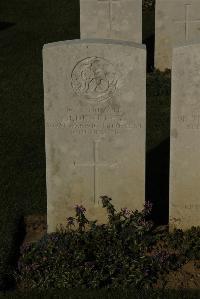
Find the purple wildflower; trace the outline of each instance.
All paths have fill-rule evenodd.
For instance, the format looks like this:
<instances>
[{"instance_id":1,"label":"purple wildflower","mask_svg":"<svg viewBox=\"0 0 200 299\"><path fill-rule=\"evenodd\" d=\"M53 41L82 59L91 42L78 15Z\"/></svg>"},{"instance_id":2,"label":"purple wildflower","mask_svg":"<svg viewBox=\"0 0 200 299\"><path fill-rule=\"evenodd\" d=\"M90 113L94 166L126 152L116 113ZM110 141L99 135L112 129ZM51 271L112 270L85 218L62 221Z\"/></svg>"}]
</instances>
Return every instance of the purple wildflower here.
<instances>
[{"instance_id":1,"label":"purple wildflower","mask_svg":"<svg viewBox=\"0 0 200 299\"><path fill-rule=\"evenodd\" d=\"M121 210L123 214L123 216L128 217L130 216L131 212L132 211L128 210L128 208L125 208L121 209Z\"/></svg>"},{"instance_id":2,"label":"purple wildflower","mask_svg":"<svg viewBox=\"0 0 200 299\"><path fill-rule=\"evenodd\" d=\"M50 238L51 241L56 242L57 242L59 238L58 237L57 235L53 234L52 234Z\"/></svg>"},{"instance_id":3,"label":"purple wildflower","mask_svg":"<svg viewBox=\"0 0 200 299\"><path fill-rule=\"evenodd\" d=\"M144 227L145 227L147 222L144 220L139 220L139 225L143 226Z\"/></svg>"},{"instance_id":4,"label":"purple wildflower","mask_svg":"<svg viewBox=\"0 0 200 299\"><path fill-rule=\"evenodd\" d=\"M144 207L144 208L142 212L144 216L149 215L151 213L153 205L150 201L146 201Z\"/></svg>"},{"instance_id":5,"label":"purple wildflower","mask_svg":"<svg viewBox=\"0 0 200 299\"><path fill-rule=\"evenodd\" d=\"M81 205L78 205L78 203L75 207L76 212L79 214L79 213L83 213L87 210Z\"/></svg>"},{"instance_id":6,"label":"purple wildflower","mask_svg":"<svg viewBox=\"0 0 200 299\"><path fill-rule=\"evenodd\" d=\"M69 218L65 218L67 219L67 223L69 226L74 225L75 226L74 222L75 218L73 217L67 217Z\"/></svg>"},{"instance_id":7,"label":"purple wildflower","mask_svg":"<svg viewBox=\"0 0 200 299\"><path fill-rule=\"evenodd\" d=\"M152 228L153 226L153 222L151 221L147 221L143 218L142 218L138 220L138 225L143 227L143 229L148 230Z\"/></svg>"},{"instance_id":8,"label":"purple wildflower","mask_svg":"<svg viewBox=\"0 0 200 299\"><path fill-rule=\"evenodd\" d=\"M150 201L146 201L144 207L146 210L151 211L153 206L153 205Z\"/></svg>"}]
</instances>

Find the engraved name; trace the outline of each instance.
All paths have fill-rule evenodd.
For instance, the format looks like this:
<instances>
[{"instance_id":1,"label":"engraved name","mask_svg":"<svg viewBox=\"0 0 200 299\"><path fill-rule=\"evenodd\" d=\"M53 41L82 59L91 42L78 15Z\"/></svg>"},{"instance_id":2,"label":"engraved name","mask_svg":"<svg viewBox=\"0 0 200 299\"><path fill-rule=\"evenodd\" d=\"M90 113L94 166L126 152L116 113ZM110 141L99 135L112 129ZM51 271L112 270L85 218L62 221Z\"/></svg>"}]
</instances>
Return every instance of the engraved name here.
<instances>
[{"instance_id":1,"label":"engraved name","mask_svg":"<svg viewBox=\"0 0 200 299\"><path fill-rule=\"evenodd\" d=\"M66 112L62 119L51 120L46 122L46 126L49 128L69 129L72 135L77 134L81 135L90 134L103 134L107 132L115 134L119 134L123 130L138 129L142 129L142 124L138 121L132 119L128 119L125 115L125 113L118 108L101 108L95 107L89 108L86 110L81 111L81 113L70 107L67 107Z\"/></svg>"},{"instance_id":2,"label":"engraved name","mask_svg":"<svg viewBox=\"0 0 200 299\"><path fill-rule=\"evenodd\" d=\"M200 112L198 111L196 111L186 115L185 114L179 115L177 117L178 124L183 128L189 130L199 130L200 128Z\"/></svg>"}]
</instances>

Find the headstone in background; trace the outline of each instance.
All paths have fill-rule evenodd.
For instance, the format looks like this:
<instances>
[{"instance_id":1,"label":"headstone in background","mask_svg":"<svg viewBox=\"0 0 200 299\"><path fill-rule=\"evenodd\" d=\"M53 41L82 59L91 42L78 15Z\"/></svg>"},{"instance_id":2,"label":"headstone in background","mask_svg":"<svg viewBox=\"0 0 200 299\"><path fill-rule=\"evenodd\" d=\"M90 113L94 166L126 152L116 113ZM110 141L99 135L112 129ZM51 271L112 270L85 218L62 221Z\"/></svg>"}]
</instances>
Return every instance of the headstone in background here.
<instances>
[{"instance_id":1,"label":"headstone in background","mask_svg":"<svg viewBox=\"0 0 200 299\"><path fill-rule=\"evenodd\" d=\"M130 41L133 41L138 43L142 43L142 0L80 0L80 22L81 38L100 38Z\"/></svg>"},{"instance_id":2,"label":"headstone in background","mask_svg":"<svg viewBox=\"0 0 200 299\"><path fill-rule=\"evenodd\" d=\"M171 136L170 171L170 226L185 229L200 225L200 44L193 44L175 48L174 47L172 69L172 88L171 111Z\"/></svg>"},{"instance_id":3,"label":"headstone in background","mask_svg":"<svg viewBox=\"0 0 200 299\"><path fill-rule=\"evenodd\" d=\"M109 40L87 40L83 41L70 41L54 43L45 45L43 50L45 111L47 186L47 214L48 232L55 231L57 224L66 224L66 217L75 215L74 208L75 204L82 204L87 210L87 217L91 220L107 221L107 214L100 201L99 196L106 195L111 197L116 208L142 209L145 199L145 136L146 106L146 50L144 46L129 42L120 42Z\"/></svg>"},{"instance_id":4,"label":"headstone in background","mask_svg":"<svg viewBox=\"0 0 200 299\"><path fill-rule=\"evenodd\" d=\"M200 37L200 0L156 0L155 25L155 67L163 71L167 68L171 70L172 56L172 47L180 43L188 42L198 40Z\"/></svg>"}]
</instances>

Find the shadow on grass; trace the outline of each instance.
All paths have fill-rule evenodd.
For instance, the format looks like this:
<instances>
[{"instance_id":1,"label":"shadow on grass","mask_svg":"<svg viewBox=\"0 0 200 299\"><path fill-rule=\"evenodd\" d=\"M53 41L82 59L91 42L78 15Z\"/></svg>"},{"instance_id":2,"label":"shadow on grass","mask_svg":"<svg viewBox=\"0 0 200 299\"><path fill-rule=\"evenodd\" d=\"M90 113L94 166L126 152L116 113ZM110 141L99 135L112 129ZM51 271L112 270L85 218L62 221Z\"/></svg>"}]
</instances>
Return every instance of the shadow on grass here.
<instances>
[{"instance_id":1,"label":"shadow on grass","mask_svg":"<svg viewBox=\"0 0 200 299\"><path fill-rule=\"evenodd\" d=\"M146 199L152 202L153 204L152 219L156 225L168 225L169 209L169 166L170 144L170 138L165 139L160 145L148 152L146 158Z\"/></svg>"},{"instance_id":2,"label":"shadow on grass","mask_svg":"<svg viewBox=\"0 0 200 299\"><path fill-rule=\"evenodd\" d=\"M0 21L0 32L2 30L6 30L6 29L11 27L15 25L15 23L8 22L4 22Z\"/></svg>"},{"instance_id":3,"label":"shadow on grass","mask_svg":"<svg viewBox=\"0 0 200 299\"><path fill-rule=\"evenodd\" d=\"M31 291L29 290L21 292L19 291L12 293L10 292L3 294L0 293L0 298L17 298L15 299L22 298L30 299L47 298L82 299L119 299L123 298L126 299L130 298L139 299L143 298L146 299L152 298L153 299L160 299L158 298L167 299L199 299L200 291L198 290L190 290L186 289L180 290L147 290L143 289L139 290L136 290L128 286L125 290L121 289L110 289L106 290L104 289L100 290L98 289L94 290L88 289L89 290L72 289L48 290L44 291L34 290Z\"/></svg>"},{"instance_id":4,"label":"shadow on grass","mask_svg":"<svg viewBox=\"0 0 200 299\"><path fill-rule=\"evenodd\" d=\"M20 255L20 248L24 240L25 236L25 228L24 217L21 216L16 223L16 228L12 241L12 249L10 255L9 262L11 269L17 269L17 266ZM12 274L8 271L7 275L5 272L3 284L0 288L0 291L14 291L16 288L16 283L14 278Z\"/></svg>"}]
</instances>

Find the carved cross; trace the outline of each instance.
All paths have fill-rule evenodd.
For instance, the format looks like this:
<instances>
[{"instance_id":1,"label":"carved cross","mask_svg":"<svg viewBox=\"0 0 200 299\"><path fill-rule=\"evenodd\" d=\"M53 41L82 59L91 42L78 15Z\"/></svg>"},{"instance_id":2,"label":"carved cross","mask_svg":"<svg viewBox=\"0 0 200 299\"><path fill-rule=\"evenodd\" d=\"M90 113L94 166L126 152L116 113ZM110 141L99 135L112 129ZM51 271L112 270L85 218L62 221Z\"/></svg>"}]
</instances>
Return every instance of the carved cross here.
<instances>
[{"instance_id":1,"label":"carved cross","mask_svg":"<svg viewBox=\"0 0 200 299\"><path fill-rule=\"evenodd\" d=\"M185 40L188 41L189 39L189 25L192 23L200 23L200 19L192 20L190 20L190 8L192 4L185 4L185 20L174 20L174 22L178 24L179 23L183 23L185 27Z\"/></svg>"},{"instance_id":2,"label":"carved cross","mask_svg":"<svg viewBox=\"0 0 200 299\"><path fill-rule=\"evenodd\" d=\"M94 195L94 203L97 204L98 202L99 190L98 192L99 176L98 178L99 172L98 173L99 167L109 167L113 168L118 165L117 162L112 163L100 162L99 159L99 146L100 140L94 140L93 143L93 161L88 163L78 163L74 161L74 166L85 167L93 167L93 175Z\"/></svg>"},{"instance_id":3,"label":"carved cross","mask_svg":"<svg viewBox=\"0 0 200 299\"><path fill-rule=\"evenodd\" d=\"M113 4L116 4L120 2L119 0L98 0L98 2L105 2L103 3L108 4L109 16L110 32L112 31L112 25L113 9Z\"/></svg>"}]
</instances>

